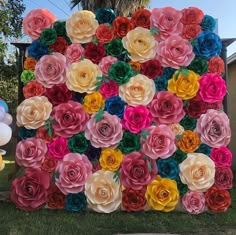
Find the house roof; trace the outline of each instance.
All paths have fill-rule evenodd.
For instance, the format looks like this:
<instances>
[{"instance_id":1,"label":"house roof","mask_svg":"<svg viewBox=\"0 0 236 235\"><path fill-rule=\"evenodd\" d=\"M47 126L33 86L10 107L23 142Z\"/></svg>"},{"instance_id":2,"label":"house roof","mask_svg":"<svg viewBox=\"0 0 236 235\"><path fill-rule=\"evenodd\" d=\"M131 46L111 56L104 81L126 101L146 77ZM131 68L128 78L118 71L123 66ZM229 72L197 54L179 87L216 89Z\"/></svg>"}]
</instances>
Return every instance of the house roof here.
<instances>
[{"instance_id":1,"label":"house roof","mask_svg":"<svg viewBox=\"0 0 236 235\"><path fill-rule=\"evenodd\" d=\"M227 58L227 64L230 64L234 62L235 60L236 62L236 52L234 53Z\"/></svg>"}]
</instances>

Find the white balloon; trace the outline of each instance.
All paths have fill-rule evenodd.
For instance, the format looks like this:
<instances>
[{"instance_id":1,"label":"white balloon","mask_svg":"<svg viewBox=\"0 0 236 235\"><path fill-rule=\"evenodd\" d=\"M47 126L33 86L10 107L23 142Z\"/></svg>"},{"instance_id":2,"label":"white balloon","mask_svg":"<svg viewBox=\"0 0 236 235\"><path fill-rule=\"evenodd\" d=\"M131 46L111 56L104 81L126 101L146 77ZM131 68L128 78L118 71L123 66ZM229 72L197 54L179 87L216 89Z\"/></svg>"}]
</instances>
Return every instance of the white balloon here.
<instances>
[{"instance_id":1,"label":"white balloon","mask_svg":"<svg viewBox=\"0 0 236 235\"><path fill-rule=\"evenodd\" d=\"M11 124L13 120L12 116L8 113L7 112L1 122L6 123L4 124L10 125Z\"/></svg>"},{"instance_id":2,"label":"white balloon","mask_svg":"<svg viewBox=\"0 0 236 235\"><path fill-rule=\"evenodd\" d=\"M4 108L1 106L0 107L0 123L4 118L6 113L5 112Z\"/></svg>"},{"instance_id":3,"label":"white balloon","mask_svg":"<svg viewBox=\"0 0 236 235\"><path fill-rule=\"evenodd\" d=\"M10 140L12 136L12 130L7 124L0 122L0 146L2 146L8 143Z\"/></svg>"}]
</instances>

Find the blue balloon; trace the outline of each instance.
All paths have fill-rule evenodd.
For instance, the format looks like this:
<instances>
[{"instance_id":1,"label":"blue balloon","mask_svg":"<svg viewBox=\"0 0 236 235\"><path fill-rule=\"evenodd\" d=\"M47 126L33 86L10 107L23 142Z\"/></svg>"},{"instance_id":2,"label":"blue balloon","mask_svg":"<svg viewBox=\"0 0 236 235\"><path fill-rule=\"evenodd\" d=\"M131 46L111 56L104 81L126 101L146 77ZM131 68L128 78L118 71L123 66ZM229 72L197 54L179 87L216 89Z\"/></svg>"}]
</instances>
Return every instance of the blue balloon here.
<instances>
[{"instance_id":1,"label":"blue balloon","mask_svg":"<svg viewBox=\"0 0 236 235\"><path fill-rule=\"evenodd\" d=\"M2 106L3 107L5 112L7 113L9 111L7 103L3 100L0 100L0 106Z\"/></svg>"}]
</instances>

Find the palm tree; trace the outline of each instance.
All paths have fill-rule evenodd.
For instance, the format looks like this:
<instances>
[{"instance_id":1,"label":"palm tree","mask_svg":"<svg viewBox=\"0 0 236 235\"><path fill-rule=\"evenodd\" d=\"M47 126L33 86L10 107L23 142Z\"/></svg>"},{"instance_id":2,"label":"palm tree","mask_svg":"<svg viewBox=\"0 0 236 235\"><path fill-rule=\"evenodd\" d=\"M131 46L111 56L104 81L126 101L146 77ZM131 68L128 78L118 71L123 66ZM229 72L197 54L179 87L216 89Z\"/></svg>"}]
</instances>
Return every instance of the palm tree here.
<instances>
[{"instance_id":1,"label":"palm tree","mask_svg":"<svg viewBox=\"0 0 236 235\"><path fill-rule=\"evenodd\" d=\"M71 0L72 9L80 4L82 5L83 10L89 10L93 12L94 12L99 8L109 8L113 9L116 15L119 16L129 16L139 8L146 7L150 4L150 0Z\"/></svg>"}]
</instances>

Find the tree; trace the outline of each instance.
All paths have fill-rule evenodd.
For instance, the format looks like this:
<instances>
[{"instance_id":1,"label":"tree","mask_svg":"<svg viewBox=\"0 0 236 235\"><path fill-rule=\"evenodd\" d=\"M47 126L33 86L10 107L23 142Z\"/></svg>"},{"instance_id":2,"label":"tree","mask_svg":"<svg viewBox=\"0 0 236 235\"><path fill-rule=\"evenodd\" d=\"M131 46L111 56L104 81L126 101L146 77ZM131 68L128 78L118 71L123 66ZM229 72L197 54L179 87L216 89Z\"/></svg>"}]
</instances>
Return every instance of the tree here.
<instances>
[{"instance_id":1,"label":"tree","mask_svg":"<svg viewBox=\"0 0 236 235\"><path fill-rule=\"evenodd\" d=\"M150 4L150 0L71 0L72 8L81 4L81 7L85 10L89 10L93 12L94 12L99 8L109 8L113 9L117 16L128 16L130 15L138 9L136 8L146 7Z\"/></svg>"}]
</instances>

